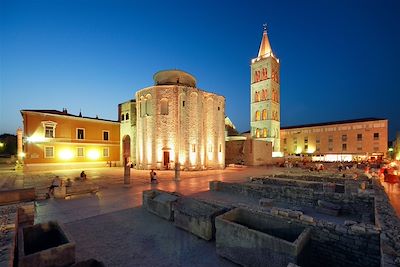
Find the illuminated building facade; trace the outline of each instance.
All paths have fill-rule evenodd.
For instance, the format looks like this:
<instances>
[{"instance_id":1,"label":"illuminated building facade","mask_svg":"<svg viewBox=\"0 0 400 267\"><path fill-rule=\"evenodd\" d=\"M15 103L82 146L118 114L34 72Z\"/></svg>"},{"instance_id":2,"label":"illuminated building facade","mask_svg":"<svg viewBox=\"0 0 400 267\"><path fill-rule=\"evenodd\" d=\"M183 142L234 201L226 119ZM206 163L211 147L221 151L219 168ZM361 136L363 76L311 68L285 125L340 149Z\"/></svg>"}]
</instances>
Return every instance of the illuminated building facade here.
<instances>
[{"instance_id":1,"label":"illuminated building facade","mask_svg":"<svg viewBox=\"0 0 400 267\"><path fill-rule=\"evenodd\" d=\"M165 169L174 168L177 162L182 169L191 170L210 168L225 168L225 97L204 91L196 88L196 79L188 73L177 70L158 71L154 76L155 85L136 91L137 133L136 142L136 164L138 169L148 169L152 168Z\"/></svg>"},{"instance_id":2,"label":"illuminated building facade","mask_svg":"<svg viewBox=\"0 0 400 267\"><path fill-rule=\"evenodd\" d=\"M373 158L378 159L385 157L387 155L388 133L388 122L386 119L372 118L361 119L340 121L305 125L285 127L281 127L281 146L285 156L292 155L297 155L310 156L313 160L330 161L341 161L364 160Z\"/></svg>"},{"instance_id":3,"label":"illuminated building facade","mask_svg":"<svg viewBox=\"0 0 400 267\"><path fill-rule=\"evenodd\" d=\"M250 115L251 129L250 133L252 138L255 139L264 140L272 143L273 151L276 152L280 151L280 79L280 66L279 59L273 54L268 37L266 29L264 29L263 35L257 58L251 60L251 94Z\"/></svg>"},{"instance_id":4,"label":"illuminated building facade","mask_svg":"<svg viewBox=\"0 0 400 267\"><path fill-rule=\"evenodd\" d=\"M30 169L37 167L47 167L56 166L60 168L73 166L78 167L107 166L107 164L117 165L120 161L120 126L118 121L105 120L101 119L73 115L68 113L66 109L62 111L54 110L22 110L21 112L23 119L23 152L20 156L23 160L25 168Z\"/></svg>"},{"instance_id":5,"label":"illuminated building facade","mask_svg":"<svg viewBox=\"0 0 400 267\"><path fill-rule=\"evenodd\" d=\"M122 164L134 164L136 161L136 123L137 119L136 106L136 100L133 99L125 102L118 105L118 113L120 124L120 147Z\"/></svg>"}]
</instances>

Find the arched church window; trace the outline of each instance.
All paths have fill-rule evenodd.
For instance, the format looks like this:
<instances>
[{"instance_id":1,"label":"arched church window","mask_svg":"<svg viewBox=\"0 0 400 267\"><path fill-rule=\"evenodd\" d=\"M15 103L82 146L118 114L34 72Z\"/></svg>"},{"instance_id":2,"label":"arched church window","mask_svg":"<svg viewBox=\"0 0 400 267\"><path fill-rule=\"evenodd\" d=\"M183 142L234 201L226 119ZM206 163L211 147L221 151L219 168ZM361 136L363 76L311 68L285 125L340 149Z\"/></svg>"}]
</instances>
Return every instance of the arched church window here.
<instances>
[{"instance_id":1,"label":"arched church window","mask_svg":"<svg viewBox=\"0 0 400 267\"><path fill-rule=\"evenodd\" d=\"M260 119L260 111L256 111L255 116L255 121L259 121Z\"/></svg>"},{"instance_id":2,"label":"arched church window","mask_svg":"<svg viewBox=\"0 0 400 267\"><path fill-rule=\"evenodd\" d=\"M145 113L147 116L151 116L152 114L152 98L150 94L149 93L146 97L145 104Z\"/></svg>"},{"instance_id":3,"label":"arched church window","mask_svg":"<svg viewBox=\"0 0 400 267\"><path fill-rule=\"evenodd\" d=\"M262 90L261 92L262 92L261 100L263 101L267 99L266 92L266 90Z\"/></svg>"},{"instance_id":4,"label":"arched church window","mask_svg":"<svg viewBox=\"0 0 400 267\"><path fill-rule=\"evenodd\" d=\"M254 102L257 102L258 96L258 92L255 92L254 98Z\"/></svg>"},{"instance_id":5,"label":"arched church window","mask_svg":"<svg viewBox=\"0 0 400 267\"><path fill-rule=\"evenodd\" d=\"M127 120L129 120L129 113L126 113L125 118Z\"/></svg>"},{"instance_id":6,"label":"arched church window","mask_svg":"<svg viewBox=\"0 0 400 267\"><path fill-rule=\"evenodd\" d=\"M266 120L267 118L267 111L265 108L262 112L262 120Z\"/></svg>"},{"instance_id":7,"label":"arched church window","mask_svg":"<svg viewBox=\"0 0 400 267\"><path fill-rule=\"evenodd\" d=\"M260 136L260 129L257 128L255 131L256 138L259 138Z\"/></svg>"},{"instance_id":8,"label":"arched church window","mask_svg":"<svg viewBox=\"0 0 400 267\"><path fill-rule=\"evenodd\" d=\"M122 114L121 117L121 121L124 121L124 114Z\"/></svg>"},{"instance_id":9,"label":"arched church window","mask_svg":"<svg viewBox=\"0 0 400 267\"><path fill-rule=\"evenodd\" d=\"M266 128L264 128L263 131L263 137L266 138L268 133L268 129Z\"/></svg>"},{"instance_id":10,"label":"arched church window","mask_svg":"<svg viewBox=\"0 0 400 267\"><path fill-rule=\"evenodd\" d=\"M163 115L168 115L168 99L164 98L160 100L160 114Z\"/></svg>"}]
</instances>

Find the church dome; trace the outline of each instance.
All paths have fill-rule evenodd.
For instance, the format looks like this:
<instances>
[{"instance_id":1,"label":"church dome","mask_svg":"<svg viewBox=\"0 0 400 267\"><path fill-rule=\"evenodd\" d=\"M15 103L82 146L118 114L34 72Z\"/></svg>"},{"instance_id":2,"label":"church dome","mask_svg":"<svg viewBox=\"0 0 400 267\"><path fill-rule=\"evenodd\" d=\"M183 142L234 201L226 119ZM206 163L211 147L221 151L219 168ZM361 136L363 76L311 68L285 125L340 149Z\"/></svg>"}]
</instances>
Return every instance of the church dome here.
<instances>
[{"instance_id":1,"label":"church dome","mask_svg":"<svg viewBox=\"0 0 400 267\"><path fill-rule=\"evenodd\" d=\"M155 85L184 85L192 87L196 87L196 81L195 77L188 73L180 70L164 70L158 72L154 74L153 78L155 83Z\"/></svg>"}]
</instances>

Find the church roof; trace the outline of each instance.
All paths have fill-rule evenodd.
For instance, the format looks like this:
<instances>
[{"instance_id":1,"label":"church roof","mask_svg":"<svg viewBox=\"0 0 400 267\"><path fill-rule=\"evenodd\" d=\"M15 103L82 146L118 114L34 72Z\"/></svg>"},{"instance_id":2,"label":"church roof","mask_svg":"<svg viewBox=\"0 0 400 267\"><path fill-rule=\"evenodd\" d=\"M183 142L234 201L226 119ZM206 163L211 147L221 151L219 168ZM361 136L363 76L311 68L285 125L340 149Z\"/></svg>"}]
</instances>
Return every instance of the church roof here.
<instances>
[{"instance_id":1,"label":"church roof","mask_svg":"<svg viewBox=\"0 0 400 267\"><path fill-rule=\"evenodd\" d=\"M264 30L263 33L263 35L259 50L258 55L258 57L261 57L265 55L272 55L272 49L268 38L267 31L268 30Z\"/></svg>"},{"instance_id":2,"label":"church roof","mask_svg":"<svg viewBox=\"0 0 400 267\"><path fill-rule=\"evenodd\" d=\"M184 85L192 87L196 87L196 80L194 76L184 71L180 70L164 70L156 73L153 77L156 86L157 85Z\"/></svg>"}]
</instances>

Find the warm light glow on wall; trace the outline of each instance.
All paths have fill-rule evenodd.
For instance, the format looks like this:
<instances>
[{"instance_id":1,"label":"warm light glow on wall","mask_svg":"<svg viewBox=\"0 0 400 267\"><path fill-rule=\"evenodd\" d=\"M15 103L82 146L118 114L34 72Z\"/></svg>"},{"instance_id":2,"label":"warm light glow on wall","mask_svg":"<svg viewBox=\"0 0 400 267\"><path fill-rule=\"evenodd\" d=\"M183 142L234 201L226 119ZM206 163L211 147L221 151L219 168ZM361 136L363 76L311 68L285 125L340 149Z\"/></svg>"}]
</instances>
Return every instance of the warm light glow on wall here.
<instances>
[{"instance_id":1,"label":"warm light glow on wall","mask_svg":"<svg viewBox=\"0 0 400 267\"><path fill-rule=\"evenodd\" d=\"M272 153L272 157L275 157L273 158L278 157L283 157L283 152L275 151L273 152Z\"/></svg>"},{"instance_id":2,"label":"warm light glow on wall","mask_svg":"<svg viewBox=\"0 0 400 267\"><path fill-rule=\"evenodd\" d=\"M307 149L307 153L311 154L315 152L316 149L314 147L310 147Z\"/></svg>"},{"instance_id":3,"label":"warm light glow on wall","mask_svg":"<svg viewBox=\"0 0 400 267\"><path fill-rule=\"evenodd\" d=\"M147 164L150 164L152 161L152 143L150 138L148 136L146 144L146 152L147 160Z\"/></svg>"},{"instance_id":4,"label":"warm light glow on wall","mask_svg":"<svg viewBox=\"0 0 400 267\"><path fill-rule=\"evenodd\" d=\"M31 143L33 143L44 142L45 140L46 139L42 136L37 135L33 135L29 137L27 137L27 141Z\"/></svg>"},{"instance_id":5,"label":"warm light glow on wall","mask_svg":"<svg viewBox=\"0 0 400 267\"><path fill-rule=\"evenodd\" d=\"M195 152L191 151L189 156L190 164L192 165L196 165L197 156L197 152Z\"/></svg>"},{"instance_id":6,"label":"warm light glow on wall","mask_svg":"<svg viewBox=\"0 0 400 267\"><path fill-rule=\"evenodd\" d=\"M89 159L94 160L95 160L99 159L100 155L100 152L99 151L95 149L92 149L88 151L87 155Z\"/></svg>"},{"instance_id":7,"label":"warm light glow on wall","mask_svg":"<svg viewBox=\"0 0 400 267\"><path fill-rule=\"evenodd\" d=\"M295 152L296 154L300 154L302 151L301 147L297 147Z\"/></svg>"},{"instance_id":8,"label":"warm light glow on wall","mask_svg":"<svg viewBox=\"0 0 400 267\"><path fill-rule=\"evenodd\" d=\"M0 142L0 146L1 148L4 147L4 143Z\"/></svg>"},{"instance_id":9,"label":"warm light glow on wall","mask_svg":"<svg viewBox=\"0 0 400 267\"><path fill-rule=\"evenodd\" d=\"M23 152L22 152L17 155L21 158L23 158L27 155Z\"/></svg>"},{"instance_id":10,"label":"warm light glow on wall","mask_svg":"<svg viewBox=\"0 0 400 267\"><path fill-rule=\"evenodd\" d=\"M59 156L60 159L65 160L69 160L73 158L73 152L69 149L64 149L60 151L58 156Z\"/></svg>"}]
</instances>

